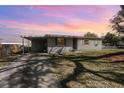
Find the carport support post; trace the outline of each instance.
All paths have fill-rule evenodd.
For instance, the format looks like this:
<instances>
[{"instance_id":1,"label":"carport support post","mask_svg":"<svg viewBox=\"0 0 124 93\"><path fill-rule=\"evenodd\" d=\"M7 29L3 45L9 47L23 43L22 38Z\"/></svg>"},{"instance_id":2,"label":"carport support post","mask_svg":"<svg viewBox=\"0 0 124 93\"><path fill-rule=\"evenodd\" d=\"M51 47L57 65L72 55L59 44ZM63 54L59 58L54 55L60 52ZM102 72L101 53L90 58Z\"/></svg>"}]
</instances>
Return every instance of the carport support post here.
<instances>
[{"instance_id":1,"label":"carport support post","mask_svg":"<svg viewBox=\"0 0 124 93\"><path fill-rule=\"evenodd\" d=\"M30 51L30 41L28 39L28 54Z\"/></svg>"},{"instance_id":2,"label":"carport support post","mask_svg":"<svg viewBox=\"0 0 124 93\"><path fill-rule=\"evenodd\" d=\"M25 53L24 48L24 37L22 35L22 42L23 48L22 53L24 54Z\"/></svg>"}]
</instances>

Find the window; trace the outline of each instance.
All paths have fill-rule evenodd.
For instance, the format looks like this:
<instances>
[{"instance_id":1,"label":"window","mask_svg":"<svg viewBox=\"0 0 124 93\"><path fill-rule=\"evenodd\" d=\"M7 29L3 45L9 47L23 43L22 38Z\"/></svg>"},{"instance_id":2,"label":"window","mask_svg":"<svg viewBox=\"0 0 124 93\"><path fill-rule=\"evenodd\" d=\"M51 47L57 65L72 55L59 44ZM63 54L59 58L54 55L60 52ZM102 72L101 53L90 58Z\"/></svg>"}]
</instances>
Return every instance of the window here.
<instances>
[{"instance_id":1,"label":"window","mask_svg":"<svg viewBox=\"0 0 124 93\"><path fill-rule=\"evenodd\" d=\"M95 46L98 46L98 43L100 42L96 41L95 42Z\"/></svg>"},{"instance_id":2,"label":"window","mask_svg":"<svg viewBox=\"0 0 124 93\"><path fill-rule=\"evenodd\" d=\"M84 44L87 45L89 45L89 40L84 40Z\"/></svg>"},{"instance_id":3,"label":"window","mask_svg":"<svg viewBox=\"0 0 124 93\"><path fill-rule=\"evenodd\" d=\"M63 46L65 45L65 38L59 37L60 38L56 38L56 45Z\"/></svg>"}]
</instances>

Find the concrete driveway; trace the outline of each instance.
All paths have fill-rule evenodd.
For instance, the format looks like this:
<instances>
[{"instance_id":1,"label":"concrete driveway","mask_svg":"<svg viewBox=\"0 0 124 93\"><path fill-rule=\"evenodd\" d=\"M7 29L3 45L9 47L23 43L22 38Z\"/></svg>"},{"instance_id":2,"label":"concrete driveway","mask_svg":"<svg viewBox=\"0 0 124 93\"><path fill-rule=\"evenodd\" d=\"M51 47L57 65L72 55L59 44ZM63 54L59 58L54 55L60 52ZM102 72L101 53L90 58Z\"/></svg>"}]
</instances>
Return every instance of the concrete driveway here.
<instances>
[{"instance_id":1,"label":"concrete driveway","mask_svg":"<svg viewBox=\"0 0 124 93\"><path fill-rule=\"evenodd\" d=\"M54 75L54 70L48 56L43 54L25 54L25 55L18 59L13 62L11 62L13 63L6 68L1 70L0 71L0 87L7 88L55 88L60 87L59 81L58 80L55 74Z\"/></svg>"}]
</instances>

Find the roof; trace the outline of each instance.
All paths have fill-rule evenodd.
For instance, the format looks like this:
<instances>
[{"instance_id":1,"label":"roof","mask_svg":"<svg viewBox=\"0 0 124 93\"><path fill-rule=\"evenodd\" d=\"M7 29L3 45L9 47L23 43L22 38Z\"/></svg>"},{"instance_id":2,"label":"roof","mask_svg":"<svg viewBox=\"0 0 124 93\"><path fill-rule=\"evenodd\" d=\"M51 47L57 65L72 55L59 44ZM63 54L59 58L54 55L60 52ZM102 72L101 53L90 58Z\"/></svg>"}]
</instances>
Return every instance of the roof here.
<instances>
[{"instance_id":1,"label":"roof","mask_svg":"<svg viewBox=\"0 0 124 93\"><path fill-rule=\"evenodd\" d=\"M92 38L88 37L86 38L87 37L82 37L82 39L93 40L102 40L102 38L96 37L90 37Z\"/></svg>"},{"instance_id":2,"label":"roof","mask_svg":"<svg viewBox=\"0 0 124 93\"><path fill-rule=\"evenodd\" d=\"M0 43L3 45L23 45L20 43Z\"/></svg>"},{"instance_id":3,"label":"roof","mask_svg":"<svg viewBox=\"0 0 124 93\"><path fill-rule=\"evenodd\" d=\"M67 35L63 35L51 34L46 34L45 37L59 37L72 38L82 38L82 36L77 36Z\"/></svg>"},{"instance_id":4,"label":"roof","mask_svg":"<svg viewBox=\"0 0 124 93\"><path fill-rule=\"evenodd\" d=\"M41 39L45 39L47 37L41 36L23 36L23 38L30 40Z\"/></svg>"},{"instance_id":5,"label":"roof","mask_svg":"<svg viewBox=\"0 0 124 93\"><path fill-rule=\"evenodd\" d=\"M88 38L81 36L77 36L65 35L61 35L51 34L47 34L43 36L20 36L22 37L29 40L41 39L45 39L51 37L56 37L54 38L58 37L71 38L77 38L82 39L95 40L102 40L102 38L92 37L93 38Z\"/></svg>"}]
</instances>

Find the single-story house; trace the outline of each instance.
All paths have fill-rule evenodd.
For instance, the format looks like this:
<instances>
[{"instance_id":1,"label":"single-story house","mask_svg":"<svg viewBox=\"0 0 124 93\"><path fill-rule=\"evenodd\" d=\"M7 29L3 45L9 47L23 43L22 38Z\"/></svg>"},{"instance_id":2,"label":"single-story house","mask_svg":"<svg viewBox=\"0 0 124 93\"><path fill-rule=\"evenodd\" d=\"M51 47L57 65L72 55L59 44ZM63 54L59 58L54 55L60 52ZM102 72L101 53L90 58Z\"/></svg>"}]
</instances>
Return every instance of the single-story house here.
<instances>
[{"instance_id":1,"label":"single-story house","mask_svg":"<svg viewBox=\"0 0 124 93\"><path fill-rule=\"evenodd\" d=\"M60 53L72 51L77 50L77 51L84 50L101 50L102 48L102 39L100 38L86 38L79 36L74 36L64 35L60 35L46 34L48 35L40 36L20 36L24 39L22 40L26 39L31 41L31 51L34 52L40 52L55 53ZM24 41L23 42L24 44Z\"/></svg>"}]
</instances>

